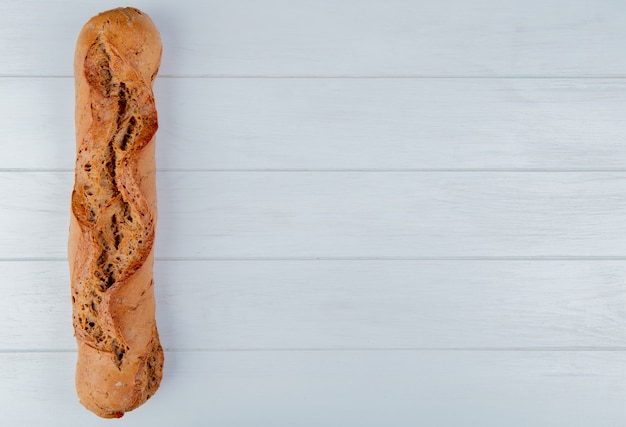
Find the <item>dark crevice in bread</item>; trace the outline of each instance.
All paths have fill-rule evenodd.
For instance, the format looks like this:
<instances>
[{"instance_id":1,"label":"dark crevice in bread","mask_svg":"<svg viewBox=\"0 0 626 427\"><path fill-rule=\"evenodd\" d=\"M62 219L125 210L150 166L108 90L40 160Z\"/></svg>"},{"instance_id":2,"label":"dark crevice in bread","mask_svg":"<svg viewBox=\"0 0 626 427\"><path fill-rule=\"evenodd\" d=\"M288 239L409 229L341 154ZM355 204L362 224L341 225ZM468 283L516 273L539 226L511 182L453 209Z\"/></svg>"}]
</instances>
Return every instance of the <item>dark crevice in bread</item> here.
<instances>
[{"instance_id":1,"label":"dark crevice in bread","mask_svg":"<svg viewBox=\"0 0 626 427\"><path fill-rule=\"evenodd\" d=\"M103 41L102 34L100 34L89 55L92 57L92 66L85 69L88 81L97 83L100 87L104 89L106 96L109 96L111 89L111 84L112 78L110 65L110 56Z\"/></svg>"},{"instance_id":2,"label":"dark crevice in bread","mask_svg":"<svg viewBox=\"0 0 626 427\"><path fill-rule=\"evenodd\" d=\"M159 386L164 363L163 352L158 338L158 334L155 329L153 337L151 350L146 359L146 376L147 380L146 391L146 399L152 396Z\"/></svg>"}]
</instances>

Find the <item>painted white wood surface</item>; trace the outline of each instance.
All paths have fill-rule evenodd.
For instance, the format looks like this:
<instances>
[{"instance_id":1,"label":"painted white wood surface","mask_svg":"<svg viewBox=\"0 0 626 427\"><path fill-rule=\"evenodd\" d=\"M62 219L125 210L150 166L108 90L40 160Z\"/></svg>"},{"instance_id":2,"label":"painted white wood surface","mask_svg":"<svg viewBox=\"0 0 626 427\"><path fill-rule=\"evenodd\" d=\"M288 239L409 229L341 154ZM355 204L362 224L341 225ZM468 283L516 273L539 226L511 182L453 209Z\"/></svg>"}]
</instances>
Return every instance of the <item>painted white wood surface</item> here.
<instances>
[{"instance_id":1,"label":"painted white wood surface","mask_svg":"<svg viewBox=\"0 0 626 427\"><path fill-rule=\"evenodd\" d=\"M289 261L196 260L192 261L157 261L155 266L157 315L163 346L175 350L367 349L542 348L625 348L626 342L623 325L626 314L624 278L626 274L626 263L622 261L467 261L378 261L358 260ZM4 309L0 314L0 352L15 349L45 351L71 351L75 348L71 325L67 320L70 303L67 293L68 269L65 261L18 261L0 263L0 275L3 279ZM27 310L22 302L25 292L31 296Z\"/></svg>"},{"instance_id":2,"label":"painted white wood surface","mask_svg":"<svg viewBox=\"0 0 626 427\"><path fill-rule=\"evenodd\" d=\"M138 0L132 3L150 13L161 32L166 51L161 74L178 76L219 75L283 75L296 76L323 75L410 75L483 76L506 75L572 76L624 76L626 60L621 53L626 42L626 11L619 0L528 0L522 1L472 0L370 0L365 2L342 0L263 0L160 1ZM102 3L93 1L61 0L37 0L28 2L9 1L0 17L0 40L7 40L0 47L0 75L70 75L77 28L81 27L86 18L102 10Z\"/></svg>"},{"instance_id":3,"label":"painted white wood surface","mask_svg":"<svg viewBox=\"0 0 626 427\"><path fill-rule=\"evenodd\" d=\"M201 258L386 257L539 257L562 256L589 257L626 257L626 172L538 172L436 172L232 172L172 171L159 174L157 184L159 191L159 218L155 256L163 258ZM0 204L0 258L57 258L66 256L68 209L73 177L72 172L0 172L0 194L6 194Z\"/></svg>"},{"instance_id":4,"label":"painted white wood surface","mask_svg":"<svg viewBox=\"0 0 626 427\"><path fill-rule=\"evenodd\" d=\"M483 426L492 427L615 426L621 425L626 415L624 404L626 360L623 352L487 351L483 352L343 351L226 352L167 352L165 378L161 390L139 411L131 412L114 425L126 426L217 425L227 427L252 426L273 427L345 425L411 427L417 425L440 426ZM0 404L3 408L3 422L13 425L61 425L67 427L111 425L112 421L95 419L75 401L73 386L75 353L32 353L28 354L0 354L0 374L4 386L13 392L0 394Z\"/></svg>"},{"instance_id":5,"label":"painted white wood surface","mask_svg":"<svg viewBox=\"0 0 626 427\"><path fill-rule=\"evenodd\" d=\"M587 169L626 169L626 146L623 142L626 81L619 79L225 79L157 79L155 88L159 110L160 126L156 165L161 169L209 169L213 170L280 169L504 169L508 168ZM72 169L74 156L73 102L73 80L69 78L0 78L0 92L10 104L13 114L0 115L0 126L8 137L0 140L0 149L12 155L0 157L0 168ZM31 144L17 144L16 137Z\"/></svg>"},{"instance_id":6,"label":"painted white wood surface","mask_svg":"<svg viewBox=\"0 0 626 427\"><path fill-rule=\"evenodd\" d=\"M626 294L626 224L625 97L626 3L608 0L498 1L494 0L244 1L171 2L139 0L133 4L149 13L162 31L165 53L156 91L160 117L157 158L160 211L156 263L158 322L167 351L166 374L160 392L143 407L117 422L123 425L318 426L461 426L620 426L626 424ZM67 0L21 2L0 0L0 290L0 405L6 425L80 426L105 424L79 406L73 390L74 353L65 254L74 151L72 65L74 43L81 24L106 6L99 2Z\"/></svg>"}]
</instances>

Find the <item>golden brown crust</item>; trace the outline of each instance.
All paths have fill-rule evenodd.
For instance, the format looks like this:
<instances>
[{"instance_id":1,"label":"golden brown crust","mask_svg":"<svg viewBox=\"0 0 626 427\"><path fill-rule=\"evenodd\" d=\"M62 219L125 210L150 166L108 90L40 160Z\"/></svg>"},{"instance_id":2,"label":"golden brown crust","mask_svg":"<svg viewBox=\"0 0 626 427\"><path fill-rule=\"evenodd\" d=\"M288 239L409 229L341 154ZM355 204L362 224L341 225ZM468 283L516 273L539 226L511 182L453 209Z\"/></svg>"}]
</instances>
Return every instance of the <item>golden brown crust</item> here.
<instances>
[{"instance_id":1,"label":"golden brown crust","mask_svg":"<svg viewBox=\"0 0 626 427\"><path fill-rule=\"evenodd\" d=\"M76 130L77 152L74 189L72 195L69 252L74 330L78 345L76 385L81 403L99 416L109 418L118 417L142 404L156 392L162 375L163 355L156 327L152 273L154 232L156 219L156 198L154 148L157 119L152 87L160 63L161 43L157 29L147 15L134 8L118 8L99 14L86 23L78 38L74 63L76 94Z\"/></svg>"}]
</instances>

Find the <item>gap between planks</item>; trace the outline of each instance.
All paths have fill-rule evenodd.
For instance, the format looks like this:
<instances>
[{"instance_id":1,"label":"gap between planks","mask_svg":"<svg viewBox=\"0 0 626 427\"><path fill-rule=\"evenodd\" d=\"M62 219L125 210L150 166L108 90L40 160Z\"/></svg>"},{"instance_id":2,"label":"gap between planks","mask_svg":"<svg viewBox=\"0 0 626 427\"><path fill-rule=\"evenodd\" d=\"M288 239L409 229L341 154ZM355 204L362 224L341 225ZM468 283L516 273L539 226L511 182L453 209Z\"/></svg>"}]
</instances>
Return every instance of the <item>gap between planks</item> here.
<instances>
[{"instance_id":1,"label":"gap between planks","mask_svg":"<svg viewBox=\"0 0 626 427\"><path fill-rule=\"evenodd\" d=\"M309 352L626 352L626 347L410 347L370 348L357 347L353 348L164 348L164 352L169 353L198 353L203 352L207 353L228 352L238 353L249 352L283 353L294 352L304 353ZM18 348L16 349L0 349L0 354L59 353L77 353L77 349L30 349Z\"/></svg>"},{"instance_id":2,"label":"gap between planks","mask_svg":"<svg viewBox=\"0 0 626 427\"><path fill-rule=\"evenodd\" d=\"M179 168L157 168L157 172L166 173L277 173L586 173L626 173L626 168L222 168L191 168L187 169ZM72 173L75 169L67 168L0 168L0 173Z\"/></svg>"},{"instance_id":3,"label":"gap between planks","mask_svg":"<svg viewBox=\"0 0 626 427\"><path fill-rule=\"evenodd\" d=\"M556 75L444 75L410 74L388 75L366 75L332 74L315 74L287 75L276 74L272 75L252 74L247 75L227 74L193 74L187 75L165 74L163 75L158 75L156 79L448 79L452 80L457 79L556 79L567 79L571 80L578 79L626 79L626 75L566 75L562 76ZM0 78L11 78L22 79L41 78L72 79L73 75L49 75L27 74L23 75L11 74L0 74Z\"/></svg>"},{"instance_id":4,"label":"gap between planks","mask_svg":"<svg viewBox=\"0 0 626 427\"><path fill-rule=\"evenodd\" d=\"M162 262L196 261L200 262L221 261L311 261L329 262L336 261L340 262L345 261L460 261L573 261L626 261L626 256L486 256L414 257L383 257L377 256L369 257L365 256L347 257L334 257L313 256L309 257L155 257L155 261ZM64 257L0 257L0 262L66 262L69 260Z\"/></svg>"}]
</instances>

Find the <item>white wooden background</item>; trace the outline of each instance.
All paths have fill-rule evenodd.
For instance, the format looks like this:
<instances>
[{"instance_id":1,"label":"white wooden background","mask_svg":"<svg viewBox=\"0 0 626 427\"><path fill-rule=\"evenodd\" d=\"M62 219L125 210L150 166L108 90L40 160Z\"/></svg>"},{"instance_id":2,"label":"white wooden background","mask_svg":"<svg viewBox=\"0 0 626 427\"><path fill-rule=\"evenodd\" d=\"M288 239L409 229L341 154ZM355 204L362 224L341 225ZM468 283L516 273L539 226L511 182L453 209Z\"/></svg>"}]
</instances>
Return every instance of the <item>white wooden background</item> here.
<instances>
[{"instance_id":1,"label":"white wooden background","mask_svg":"<svg viewBox=\"0 0 626 427\"><path fill-rule=\"evenodd\" d=\"M0 404L3 425L20 426L308 426L626 426L626 3L618 0L315 0L136 1L134 5L149 13L161 31L165 54L155 89L160 116L157 159L160 212L155 265L158 322L166 352L165 376L160 391L144 406L118 421L102 421L79 406L74 390L75 343L72 336L66 247L74 151L72 58L80 26L95 13L119 4L79 0L0 1Z\"/></svg>"}]
</instances>

